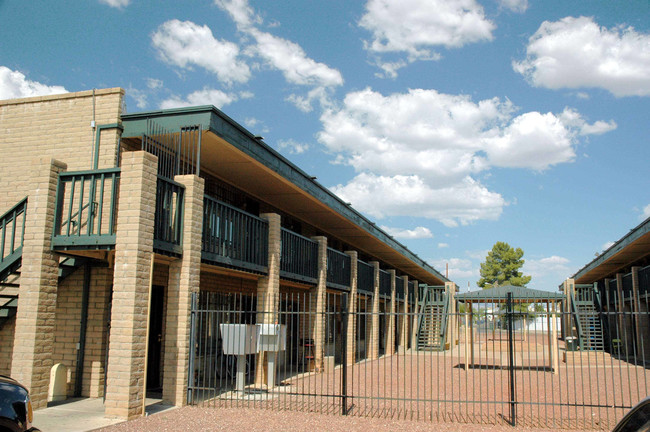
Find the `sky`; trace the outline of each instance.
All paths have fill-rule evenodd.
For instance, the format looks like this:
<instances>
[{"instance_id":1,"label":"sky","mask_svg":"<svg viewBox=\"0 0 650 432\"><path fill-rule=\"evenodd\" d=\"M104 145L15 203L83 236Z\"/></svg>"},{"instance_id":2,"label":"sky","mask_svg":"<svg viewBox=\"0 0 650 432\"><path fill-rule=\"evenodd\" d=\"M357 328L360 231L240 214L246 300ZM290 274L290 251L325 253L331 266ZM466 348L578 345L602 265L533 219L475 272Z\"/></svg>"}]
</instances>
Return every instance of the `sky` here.
<instances>
[{"instance_id":1,"label":"sky","mask_svg":"<svg viewBox=\"0 0 650 432\"><path fill-rule=\"evenodd\" d=\"M531 288L552 290L650 215L650 2L646 0L357 0L195 0L164 2L136 0L30 1L0 0L0 100L109 87L125 88L127 112L209 104L215 105L367 216L424 260L458 284L462 292L476 289L480 265L495 242L502 241L524 250L524 274L532 275Z\"/></svg>"}]
</instances>

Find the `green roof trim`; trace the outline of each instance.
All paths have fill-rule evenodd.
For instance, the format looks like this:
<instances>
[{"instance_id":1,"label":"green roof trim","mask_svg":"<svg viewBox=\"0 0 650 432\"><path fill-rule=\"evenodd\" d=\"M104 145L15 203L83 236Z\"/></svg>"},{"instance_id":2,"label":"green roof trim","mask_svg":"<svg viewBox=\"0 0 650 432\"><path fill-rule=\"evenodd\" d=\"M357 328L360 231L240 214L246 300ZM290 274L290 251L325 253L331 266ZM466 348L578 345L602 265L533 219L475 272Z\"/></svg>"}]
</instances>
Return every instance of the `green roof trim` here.
<instances>
[{"instance_id":1,"label":"green roof trim","mask_svg":"<svg viewBox=\"0 0 650 432\"><path fill-rule=\"evenodd\" d=\"M241 151L265 165L352 222L415 263L443 283L449 280L391 236L379 228L374 223L347 204L327 188L322 185L279 153L214 106L202 106L170 109L135 113L121 115L124 128L122 138L141 137L146 131L146 123L149 118L155 119L156 123L171 132L180 131L181 127L200 124L203 130L208 130L227 141Z\"/></svg>"},{"instance_id":2,"label":"green roof trim","mask_svg":"<svg viewBox=\"0 0 650 432\"><path fill-rule=\"evenodd\" d=\"M607 261L620 252L632 243L650 232L650 217L639 224L639 225L632 229L624 236L586 265L572 276L573 279L578 279Z\"/></svg>"},{"instance_id":3,"label":"green roof trim","mask_svg":"<svg viewBox=\"0 0 650 432\"><path fill-rule=\"evenodd\" d=\"M555 301L559 301L565 298L564 294L557 292L552 292L523 287L508 285L503 285L492 288L458 294L454 297L461 302L482 302L497 303L506 301L508 293L512 293L513 300L517 302Z\"/></svg>"}]
</instances>

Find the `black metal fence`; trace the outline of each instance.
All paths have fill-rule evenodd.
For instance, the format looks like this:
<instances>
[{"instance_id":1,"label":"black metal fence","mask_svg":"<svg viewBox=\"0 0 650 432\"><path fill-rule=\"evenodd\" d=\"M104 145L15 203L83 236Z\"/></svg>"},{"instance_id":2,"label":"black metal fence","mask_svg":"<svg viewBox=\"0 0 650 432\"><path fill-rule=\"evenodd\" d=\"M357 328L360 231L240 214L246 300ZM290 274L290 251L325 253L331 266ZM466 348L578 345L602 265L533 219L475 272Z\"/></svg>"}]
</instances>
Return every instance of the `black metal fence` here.
<instances>
[{"instance_id":1,"label":"black metal fence","mask_svg":"<svg viewBox=\"0 0 650 432\"><path fill-rule=\"evenodd\" d=\"M360 294L355 300L350 293L327 293L323 302L316 295L299 292L282 294L271 299L262 299L254 295L202 292L194 297L192 315L192 351L188 389L188 402L205 406L239 406L363 416L553 428L576 428L609 430L636 403L650 393L650 358L646 358L644 346L633 351L618 349L610 344L603 350L583 350L573 339L560 338L562 322L575 322L575 317L555 305L506 302L484 303L471 309L464 307L450 308L443 318L446 322L446 342L437 349L418 348L416 341L425 312L420 306L407 307L400 301L393 309L388 300ZM599 311L597 315L621 336L628 330L617 327L620 321L648 323L647 297L635 312ZM247 332L242 348L237 344L235 330ZM276 312L263 312L268 301L276 305Z\"/></svg>"}]
</instances>

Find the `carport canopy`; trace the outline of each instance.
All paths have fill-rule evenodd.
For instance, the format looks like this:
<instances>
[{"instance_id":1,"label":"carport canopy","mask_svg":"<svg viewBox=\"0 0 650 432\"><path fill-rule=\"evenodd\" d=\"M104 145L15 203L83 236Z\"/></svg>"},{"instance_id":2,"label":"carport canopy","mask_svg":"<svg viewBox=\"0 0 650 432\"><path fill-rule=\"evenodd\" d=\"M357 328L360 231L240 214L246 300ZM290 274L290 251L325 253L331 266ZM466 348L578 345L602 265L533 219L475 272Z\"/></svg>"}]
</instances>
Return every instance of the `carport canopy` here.
<instances>
[{"instance_id":1,"label":"carport canopy","mask_svg":"<svg viewBox=\"0 0 650 432\"><path fill-rule=\"evenodd\" d=\"M512 293L512 301L516 303L531 303L535 302L548 303L561 301L566 297L561 293L540 290L506 284L508 285L498 286L492 288L458 294L455 297L457 301L465 303L499 303L506 302L508 293Z\"/></svg>"}]
</instances>

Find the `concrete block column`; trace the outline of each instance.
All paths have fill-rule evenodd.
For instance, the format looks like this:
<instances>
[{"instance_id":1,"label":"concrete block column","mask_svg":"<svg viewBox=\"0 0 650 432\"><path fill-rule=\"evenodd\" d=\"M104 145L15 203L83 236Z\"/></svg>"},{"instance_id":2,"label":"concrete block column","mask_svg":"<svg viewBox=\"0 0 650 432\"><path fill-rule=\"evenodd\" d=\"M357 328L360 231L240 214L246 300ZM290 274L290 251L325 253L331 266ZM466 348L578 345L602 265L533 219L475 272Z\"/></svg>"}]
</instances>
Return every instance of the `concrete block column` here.
<instances>
[{"instance_id":1,"label":"concrete block column","mask_svg":"<svg viewBox=\"0 0 650 432\"><path fill-rule=\"evenodd\" d=\"M369 339L367 342L367 359L377 359L379 356L379 338L380 334L379 327L379 291L380 269L379 262L375 261L367 263L374 267L373 280L373 294L371 316L371 322L369 334Z\"/></svg>"},{"instance_id":2,"label":"concrete block column","mask_svg":"<svg viewBox=\"0 0 650 432\"><path fill-rule=\"evenodd\" d=\"M408 349L409 341L409 324L410 318L409 314L410 310L409 305L409 280L407 275L402 276L403 284L404 299L403 304L400 311L401 321L400 333L399 346L399 351L402 352L406 351Z\"/></svg>"},{"instance_id":3,"label":"concrete block column","mask_svg":"<svg viewBox=\"0 0 650 432\"><path fill-rule=\"evenodd\" d=\"M648 342L644 343L644 341L650 341L648 327L648 318L647 313L642 313L642 305L639 294L639 277L638 273L641 267L635 266L631 268L632 280L632 312L634 312L634 323L636 330L636 351L639 357L643 356L646 348L644 345L648 345Z\"/></svg>"},{"instance_id":4,"label":"concrete block column","mask_svg":"<svg viewBox=\"0 0 650 432\"><path fill-rule=\"evenodd\" d=\"M446 342L452 349L457 343L458 333L456 315L456 303L455 299L456 289L456 284L453 282L445 282L445 290L447 294L449 303L447 319L447 329Z\"/></svg>"},{"instance_id":5,"label":"concrete block column","mask_svg":"<svg viewBox=\"0 0 650 432\"><path fill-rule=\"evenodd\" d=\"M38 158L33 160L29 169L32 174L27 205L18 305L16 318L11 375L29 389L35 410L47 406L47 400L54 339L54 328L58 281L58 259L51 249L58 174L66 169L66 164L49 158Z\"/></svg>"},{"instance_id":6,"label":"concrete block column","mask_svg":"<svg viewBox=\"0 0 650 432\"><path fill-rule=\"evenodd\" d=\"M414 292L413 296L414 302L413 313L411 319L411 326L410 330L411 340L411 346L413 349L417 349L417 335L419 324L419 284L417 280L413 280Z\"/></svg>"},{"instance_id":7,"label":"concrete block column","mask_svg":"<svg viewBox=\"0 0 650 432\"><path fill-rule=\"evenodd\" d=\"M342 329L347 332L346 357L346 364L349 365L353 364L356 360L357 341L359 337L357 334L357 308L358 296L357 292L358 270L358 255L357 251L348 251L344 252L350 257L350 292L348 298L348 314L347 329Z\"/></svg>"},{"instance_id":8,"label":"concrete block column","mask_svg":"<svg viewBox=\"0 0 650 432\"><path fill-rule=\"evenodd\" d=\"M281 245L281 219L280 215L273 213L264 213L259 216L268 222L268 253L267 257L268 265L268 271L267 275L260 278L257 285L257 317L256 322L259 324L268 324L275 323L278 319L279 304ZM262 385L266 380L267 363L266 354L258 354L258 358L256 363L255 380L256 385Z\"/></svg>"},{"instance_id":9,"label":"concrete block column","mask_svg":"<svg viewBox=\"0 0 650 432\"><path fill-rule=\"evenodd\" d=\"M314 288L310 289L310 313L312 320L311 336L314 342L314 367L317 372L323 371L324 365L325 339L326 332L325 325L326 300L327 266L327 238L323 236L315 236L310 239L318 243L318 263L317 284Z\"/></svg>"},{"instance_id":10,"label":"concrete block column","mask_svg":"<svg viewBox=\"0 0 650 432\"><path fill-rule=\"evenodd\" d=\"M146 328L149 309L149 292L153 251L154 216L155 212L157 173L157 157L144 151L123 153L119 198L119 208L117 224L110 337L105 412L107 416L129 419L142 415L143 400L145 396L144 387L146 357Z\"/></svg>"},{"instance_id":11,"label":"concrete block column","mask_svg":"<svg viewBox=\"0 0 650 432\"><path fill-rule=\"evenodd\" d=\"M188 374L193 372L188 370L190 350L189 340L190 336L190 318L192 293L198 293L200 284L201 250L202 244L204 180L195 175L175 176L175 181L185 186L183 221L182 231L183 235L183 250L181 259L173 260L169 266L169 274L165 337L163 381L163 401L179 406L185 405L187 401L187 392Z\"/></svg>"},{"instance_id":12,"label":"concrete block column","mask_svg":"<svg viewBox=\"0 0 650 432\"><path fill-rule=\"evenodd\" d=\"M391 294L390 305L387 309L388 315L388 325L385 351L386 355L393 355L395 352L395 344L396 322L396 273L394 269L388 270L391 283Z\"/></svg>"}]
</instances>

